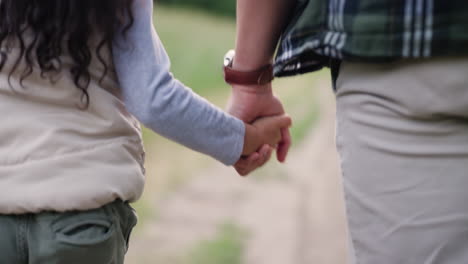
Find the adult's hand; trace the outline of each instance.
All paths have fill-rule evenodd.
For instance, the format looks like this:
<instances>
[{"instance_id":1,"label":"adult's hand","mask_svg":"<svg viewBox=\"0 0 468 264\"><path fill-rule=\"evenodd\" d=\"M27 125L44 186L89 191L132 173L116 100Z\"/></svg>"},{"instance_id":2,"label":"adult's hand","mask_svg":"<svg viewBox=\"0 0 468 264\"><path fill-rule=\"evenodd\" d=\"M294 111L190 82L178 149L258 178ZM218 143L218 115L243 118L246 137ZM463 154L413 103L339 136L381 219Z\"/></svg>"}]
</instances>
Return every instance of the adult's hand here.
<instances>
[{"instance_id":1,"label":"adult's hand","mask_svg":"<svg viewBox=\"0 0 468 264\"><path fill-rule=\"evenodd\" d=\"M233 64L233 68L240 71L250 71L258 69L273 62L273 55L282 31L287 24L290 15L296 2L295 0L237 0L237 16L236 55ZM245 86L233 85L233 95L231 99L230 108L231 113L247 122L251 122L258 117L285 113L281 103L273 94L271 90L271 84L260 87ZM289 130L282 130L282 140L277 148L277 157L280 162L284 162L291 142ZM243 165L249 171L254 168L263 165L257 161L257 163L241 160L237 166ZM261 160L258 156L257 160Z\"/></svg>"},{"instance_id":2,"label":"adult's hand","mask_svg":"<svg viewBox=\"0 0 468 264\"><path fill-rule=\"evenodd\" d=\"M283 114L285 113L283 106L279 99L273 94L271 84L267 84L262 86L253 86L233 85L232 92L228 107L228 112L249 124L258 118L268 116ZM246 175L257 168L262 166L269 160L272 151L271 147L264 146L258 153L255 153L248 157L240 159L234 166L238 172L242 171L241 175ZM276 149L278 161L283 162L286 160L287 154L291 145L291 138L289 129L282 129L282 138Z\"/></svg>"}]
</instances>

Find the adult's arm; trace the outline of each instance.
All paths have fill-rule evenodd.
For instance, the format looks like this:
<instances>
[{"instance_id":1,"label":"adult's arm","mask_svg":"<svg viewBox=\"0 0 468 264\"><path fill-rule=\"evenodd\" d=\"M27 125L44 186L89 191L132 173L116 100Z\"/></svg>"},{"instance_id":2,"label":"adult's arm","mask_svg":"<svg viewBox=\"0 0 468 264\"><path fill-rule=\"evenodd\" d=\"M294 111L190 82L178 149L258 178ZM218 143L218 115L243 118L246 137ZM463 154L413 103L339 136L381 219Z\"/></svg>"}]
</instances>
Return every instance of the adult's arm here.
<instances>
[{"instance_id":1,"label":"adult's arm","mask_svg":"<svg viewBox=\"0 0 468 264\"><path fill-rule=\"evenodd\" d=\"M134 23L125 36L120 35L114 40L113 49L113 59L123 95L123 99L129 111L147 127L160 134L185 146L213 157L227 165L233 165L240 157L243 147L245 127L242 121L227 114L193 92L173 77L170 71L170 62L167 54L153 26L153 0L135 0L133 9Z\"/></svg>"},{"instance_id":2,"label":"adult's arm","mask_svg":"<svg viewBox=\"0 0 468 264\"><path fill-rule=\"evenodd\" d=\"M250 71L258 69L265 65L272 63L273 55L281 33L287 22L289 16L292 11L296 0L237 0L237 24L236 55L234 61L233 68L242 71ZM247 122L251 122L259 117L285 113L281 102L273 94L271 84L267 84L262 86L257 86L233 85L232 94L229 105L229 112ZM279 161L285 161L291 142L289 130L283 129L283 137L277 149L277 157ZM263 164L249 160L241 160L236 165L237 168L241 167L245 171L250 171Z\"/></svg>"},{"instance_id":3,"label":"adult's arm","mask_svg":"<svg viewBox=\"0 0 468 264\"><path fill-rule=\"evenodd\" d=\"M237 0L237 27L236 50L236 55L233 67L239 70L244 71L256 70L267 64L272 62L273 55L281 33L287 22L287 20L292 11L296 1L294 0Z\"/></svg>"}]
</instances>

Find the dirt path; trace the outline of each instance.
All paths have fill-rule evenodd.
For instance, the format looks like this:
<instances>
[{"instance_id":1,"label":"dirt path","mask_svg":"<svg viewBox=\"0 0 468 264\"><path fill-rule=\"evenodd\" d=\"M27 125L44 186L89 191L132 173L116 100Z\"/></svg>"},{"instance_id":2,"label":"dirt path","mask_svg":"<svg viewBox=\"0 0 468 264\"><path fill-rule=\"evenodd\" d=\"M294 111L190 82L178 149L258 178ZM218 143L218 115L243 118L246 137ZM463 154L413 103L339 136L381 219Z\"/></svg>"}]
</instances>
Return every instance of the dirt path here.
<instances>
[{"instance_id":1,"label":"dirt path","mask_svg":"<svg viewBox=\"0 0 468 264\"><path fill-rule=\"evenodd\" d=\"M338 165L334 143L334 116L335 110L333 94L324 86L320 93L321 117L317 126L300 145L294 149L285 165L274 165L273 169L283 176L266 180L260 180L253 177L245 179L238 177L232 169L217 165L183 186L156 205L158 213L153 222L147 224L144 231L133 236L131 248L128 255L128 262L137 264L152 263L173 264L172 256L179 256L191 248L201 240L208 239L214 236L219 225L228 221L235 223L249 232L244 259L246 264L345 264L345 225L341 186L338 174Z\"/></svg>"}]
</instances>

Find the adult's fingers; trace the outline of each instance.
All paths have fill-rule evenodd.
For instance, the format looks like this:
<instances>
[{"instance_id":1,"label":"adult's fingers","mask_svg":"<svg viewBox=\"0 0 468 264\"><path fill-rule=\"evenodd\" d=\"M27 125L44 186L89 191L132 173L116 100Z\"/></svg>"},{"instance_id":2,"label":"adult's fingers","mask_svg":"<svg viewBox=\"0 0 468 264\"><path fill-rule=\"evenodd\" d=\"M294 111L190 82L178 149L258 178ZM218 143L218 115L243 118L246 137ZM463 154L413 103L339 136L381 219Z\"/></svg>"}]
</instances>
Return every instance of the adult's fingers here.
<instances>
[{"instance_id":1,"label":"adult's fingers","mask_svg":"<svg viewBox=\"0 0 468 264\"><path fill-rule=\"evenodd\" d=\"M277 149L277 158L279 162L285 162L288 152L292 142L290 133L289 128L285 128L281 129L282 140L279 143Z\"/></svg>"}]
</instances>

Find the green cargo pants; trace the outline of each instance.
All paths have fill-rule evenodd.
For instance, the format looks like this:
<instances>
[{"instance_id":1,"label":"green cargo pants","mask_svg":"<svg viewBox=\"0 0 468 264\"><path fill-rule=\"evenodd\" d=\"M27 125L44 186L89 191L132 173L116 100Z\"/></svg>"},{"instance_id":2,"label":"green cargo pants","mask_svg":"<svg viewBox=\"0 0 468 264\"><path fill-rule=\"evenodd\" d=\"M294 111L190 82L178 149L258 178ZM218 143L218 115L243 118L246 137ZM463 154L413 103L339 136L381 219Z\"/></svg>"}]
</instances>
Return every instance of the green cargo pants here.
<instances>
[{"instance_id":1,"label":"green cargo pants","mask_svg":"<svg viewBox=\"0 0 468 264\"><path fill-rule=\"evenodd\" d=\"M135 211L126 203L119 200L100 208L92 210L61 213L47 212L36 214L12 215L0 215L0 264L124 264L124 256L127 250L130 233L137 221Z\"/></svg>"}]
</instances>

